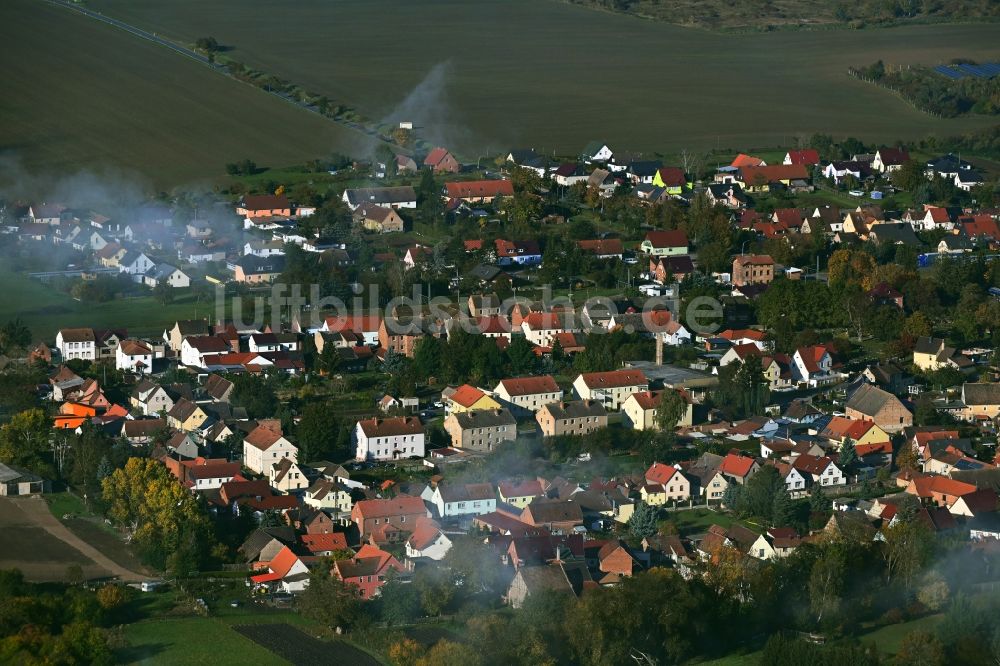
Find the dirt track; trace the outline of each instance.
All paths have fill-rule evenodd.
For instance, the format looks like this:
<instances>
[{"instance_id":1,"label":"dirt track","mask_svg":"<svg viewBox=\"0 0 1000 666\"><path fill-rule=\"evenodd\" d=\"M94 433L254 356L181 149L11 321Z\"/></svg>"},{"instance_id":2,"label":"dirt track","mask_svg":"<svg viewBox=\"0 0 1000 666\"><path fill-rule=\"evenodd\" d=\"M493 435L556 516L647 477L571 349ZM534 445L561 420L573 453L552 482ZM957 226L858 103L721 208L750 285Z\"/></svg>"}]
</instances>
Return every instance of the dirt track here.
<instances>
[{"instance_id":1,"label":"dirt track","mask_svg":"<svg viewBox=\"0 0 1000 666\"><path fill-rule=\"evenodd\" d=\"M47 504L40 496L0 500L0 513L4 514L1 522L5 524L5 529L14 532L20 527L26 530L42 530L46 535L44 540L52 543L48 537L54 538L62 546L67 546L57 555L53 555L51 548L47 549L41 543L35 556L21 556L14 559L7 559L0 554L0 567L20 567L27 578L35 580L59 580L65 578L67 568L74 564L80 564L86 578L114 576L125 582L138 582L149 579L149 577L118 565L98 550L75 535L51 513Z\"/></svg>"}]
</instances>

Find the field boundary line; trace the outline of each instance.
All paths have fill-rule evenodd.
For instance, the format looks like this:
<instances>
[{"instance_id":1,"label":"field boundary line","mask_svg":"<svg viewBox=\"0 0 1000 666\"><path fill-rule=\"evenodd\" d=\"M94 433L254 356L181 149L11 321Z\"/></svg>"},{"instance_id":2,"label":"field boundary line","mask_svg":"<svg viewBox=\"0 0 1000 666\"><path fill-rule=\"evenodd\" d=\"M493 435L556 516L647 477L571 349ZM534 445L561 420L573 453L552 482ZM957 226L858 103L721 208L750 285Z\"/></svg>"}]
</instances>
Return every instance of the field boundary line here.
<instances>
[{"instance_id":1,"label":"field boundary line","mask_svg":"<svg viewBox=\"0 0 1000 666\"><path fill-rule=\"evenodd\" d=\"M79 537L71 531L51 513L47 502L40 496L12 500L20 509L40 527L54 537L74 548L111 574L126 582L139 582L150 580L150 577L128 569L116 563L94 547Z\"/></svg>"},{"instance_id":2,"label":"field boundary line","mask_svg":"<svg viewBox=\"0 0 1000 666\"><path fill-rule=\"evenodd\" d=\"M68 0L42 0L44 3L70 10L92 19L124 31L138 38L168 49L209 69L226 78L283 101L291 105L360 134L389 145L396 150L403 151L402 147L389 142L376 130L361 123L339 119L322 113L313 105L292 98L286 94L265 89L242 80L231 74L225 65L212 62L206 57L183 45L133 25L87 8Z\"/></svg>"}]
</instances>

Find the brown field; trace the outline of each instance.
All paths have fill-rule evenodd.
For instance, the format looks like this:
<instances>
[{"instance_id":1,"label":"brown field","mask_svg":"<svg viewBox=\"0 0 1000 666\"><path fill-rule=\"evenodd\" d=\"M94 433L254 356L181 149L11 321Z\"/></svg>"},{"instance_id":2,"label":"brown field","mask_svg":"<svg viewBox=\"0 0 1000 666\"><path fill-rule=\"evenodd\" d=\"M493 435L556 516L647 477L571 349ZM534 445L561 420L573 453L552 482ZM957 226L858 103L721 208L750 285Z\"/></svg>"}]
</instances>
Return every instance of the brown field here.
<instances>
[{"instance_id":1,"label":"brown field","mask_svg":"<svg viewBox=\"0 0 1000 666\"><path fill-rule=\"evenodd\" d=\"M19 568L27 579L34 581L66 581L69 567L77 565L82 568L84 579L118 577L127 581L137 581L145 577L117 564L102 552L76 535L52 515L46 502L41 497L0 498L0 527L5 537L5 546L0 554L0 569Z\"/></svg>"}]
</instances>

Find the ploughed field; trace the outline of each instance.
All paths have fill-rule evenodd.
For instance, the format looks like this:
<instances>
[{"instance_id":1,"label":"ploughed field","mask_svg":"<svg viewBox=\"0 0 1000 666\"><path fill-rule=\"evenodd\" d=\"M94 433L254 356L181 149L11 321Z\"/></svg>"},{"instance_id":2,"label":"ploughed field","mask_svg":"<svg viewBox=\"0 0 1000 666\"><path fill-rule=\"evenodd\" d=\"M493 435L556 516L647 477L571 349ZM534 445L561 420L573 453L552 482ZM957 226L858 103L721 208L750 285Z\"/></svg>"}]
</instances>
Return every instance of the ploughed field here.
<instances>
[{"instance_id":1,"label":"ploughed field","mask_svg":"<svg viewBox=\"0 0 1000 666\"><path fill-rule=\"evenodd\" d=\"M351 106L375 121L412 120L430 141L446 143L474 161L483 151L520 147L576 152L591 138L610 142L613 148L667 152L721 147L744 148L790 145L796 137L822 132L884 142L922 136L959 134L996 122L983 117L943 120L924 114L888 92L847 76L848 65L879 60L894 64L935 64L959 57L987 60L999 56L996 24L919 25L884 29L804 31L751 34L716 34L561 3L532 0L424 0L418 3L399 0L212 0L90 0L88 7L189 44L207 35L229 48L225 55L301 85L338 103Z\"/></svg>"},{"instance_id":2,"label":"ploughed field","mask_svg":"<svg viewBox=\"0 0 1000 666\"><path fill-rule=\"evenodd\" d=\"M362 136L248 86L224 77L169 50L72 11L35 0L5 0L0 3L0 36L5 57L1 76L6 92L0 101L0 177L9 173L12 161L34 174L74 172L80 170L138 173L147 186L163 187L224 175L224 164L249 157L262 164L296 163L336 151L351 152Z\"/></svg>"}]
</instances>

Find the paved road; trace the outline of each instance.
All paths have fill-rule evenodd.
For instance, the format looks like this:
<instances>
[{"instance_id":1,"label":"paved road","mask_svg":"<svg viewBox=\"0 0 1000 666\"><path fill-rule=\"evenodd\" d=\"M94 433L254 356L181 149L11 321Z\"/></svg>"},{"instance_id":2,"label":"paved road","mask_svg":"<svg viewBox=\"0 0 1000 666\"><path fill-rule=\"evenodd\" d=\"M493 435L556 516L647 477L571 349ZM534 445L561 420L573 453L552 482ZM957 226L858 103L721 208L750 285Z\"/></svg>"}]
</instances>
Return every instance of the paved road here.
<instances>
[{"instance_id":1,"label":"paved road","mask_svg":"<svg viewBox=\"0 0 1000 666\"><path fill-rule=\"evenodd\" d=\"M219 74L236 81L247 84L232 75L225 65L210 61L206 56L153 33L66 0L42 0L50 4L75 11L93 19L123 30L141 39L152 42L211 69ZM400 146L392 145L375 129L364 124L341 118L332 117L321 113L317 106L299 100L283 92L269 90L253 86L259 90L312 113L319 115L326 119L389 144L394 150L403 150Z\"/></svg>"},{"instance_id":2,"label":"paved road","mask_svg":"<svg viewBox=\"0 0 1000 666\"><path fill-rule=\"evenodd\" d=\"M77 550L90 559L96 564L124 582L139 582L151 579L147 576L127 569L119 565L73 533L52 514L47 503L39 495L11 500L37 525L44 529L51 535Z\"/></svg>"}]
</instances>

